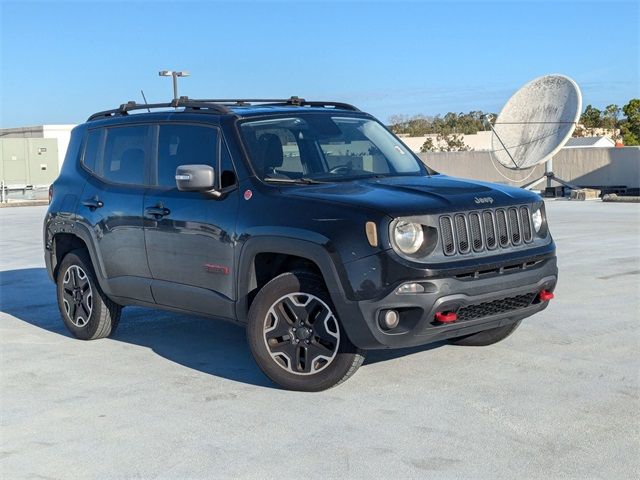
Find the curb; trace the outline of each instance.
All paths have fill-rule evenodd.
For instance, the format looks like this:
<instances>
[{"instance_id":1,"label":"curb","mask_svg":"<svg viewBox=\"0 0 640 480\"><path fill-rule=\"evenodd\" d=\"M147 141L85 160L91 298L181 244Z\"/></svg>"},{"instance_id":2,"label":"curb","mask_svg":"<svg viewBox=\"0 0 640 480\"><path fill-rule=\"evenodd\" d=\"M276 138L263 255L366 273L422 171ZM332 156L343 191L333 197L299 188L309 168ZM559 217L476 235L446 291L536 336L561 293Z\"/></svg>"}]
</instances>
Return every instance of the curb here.
<instances>
[{"instance_id":1,"label":"curb","mask_svg":"<svg viewBox=\"0 0 640 480\"><path fill-rule=\"evenodd\" d=\"M630 203L640 203L640 196L619 196L616 194L608 194L603 196L602 201L605 202L609 202Z\"/></svg>"},{"instance_id":2,"label":"curb","mask_svg":"<svg viewBox=\"0 0 640 480\"><path fill-rule=\"evenodd\" d=\"M4 203L0 203L0 208L20 207L37 206L41 206L49 204L48 200L35 200L31 201L20 201Z\"/></svg>"}]
</instances>

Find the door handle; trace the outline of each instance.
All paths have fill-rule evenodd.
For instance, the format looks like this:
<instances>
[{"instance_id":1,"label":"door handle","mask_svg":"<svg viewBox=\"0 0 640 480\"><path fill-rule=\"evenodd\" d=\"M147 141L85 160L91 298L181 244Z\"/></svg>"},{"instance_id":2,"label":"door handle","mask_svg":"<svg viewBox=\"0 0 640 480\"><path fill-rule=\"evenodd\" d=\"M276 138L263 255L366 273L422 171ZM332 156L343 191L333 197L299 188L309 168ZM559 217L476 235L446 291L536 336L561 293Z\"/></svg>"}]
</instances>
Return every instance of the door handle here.
<instances>
[{"instance_id":1,"label":"door handle","mask_svg":"<svg viewBox=\"0 0 640 480\"><path fill-rule=\"evenodd\" d=\"M161 204L153 207L147 207L145 210L146 214L152 216L156 218L160 218L168 215L171 213L169 209L164 207Z\"/></svg>"},{"instance_id":2,"label":"door handle","mask_svg":"<svg viewBox=\"0 0 640 480\"><path fill-rule=\"evenodd\" d=\"M102 208L104 205L102 201L96 196L93 197L88 199L82 200L82 204L87 207L92 211L96 210L98 208Z\"/></svg>"}]
</instances>

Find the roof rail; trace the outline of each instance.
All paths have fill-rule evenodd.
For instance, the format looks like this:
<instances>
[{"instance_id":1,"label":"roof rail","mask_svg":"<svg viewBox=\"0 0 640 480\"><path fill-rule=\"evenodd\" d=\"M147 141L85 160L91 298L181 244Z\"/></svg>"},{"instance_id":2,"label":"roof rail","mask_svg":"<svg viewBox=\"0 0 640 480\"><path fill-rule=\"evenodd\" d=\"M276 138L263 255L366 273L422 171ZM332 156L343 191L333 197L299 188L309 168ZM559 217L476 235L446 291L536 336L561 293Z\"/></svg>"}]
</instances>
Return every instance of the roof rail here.
<instances>
[{"instance_id":1,"label":"roof rail","mask_svg":"<svg viewBox=\"0 0 640 480\"><path fill-rule=\"evenodd\" d=\"M129 111L137 110L165 108L178 108L182 107L197 110L209 110L213 113L230 113L229 109L223 105L212 102L199 100L192 100L184 96L168 103L142 104L131 101L121 105L116 109L101 111L90 116L87 121L89 121L117 116L128 115Z\"/></svg>"},{"instance_id":2,"label":"roof rail","mask_svg":"<svg viewBox=\"0 0 640 480\"><path fill-rule=\"evenodd\" d=\"M288 106L328 107L337 108L354 111L360 111L358 108L350 104L340 102L326 101L308 101L297 96L293 96L287 99L206 99L198 100L196 101L211 102L226 105L245 106L249 106L253 104L259 104L277 106L277 105Z\"/></svg>"},{"instance_id":3,"label":"roof rail","mask_svg":"<svg viewBox=\"0 0 640 480\"><path fill-rule=\"evenodd\" d=\"M186 95L167 103L142 104L131 101L121 105L116 109L107 110L95 113L89 117L87 121L126 115L131 111L137 110L165 108L178 108L183 107L187 110L209 111L211 113L233 113L229 107L236 106L248 106L256 104L279 106L324 107L340 108L345 110L360 111L359 109L352 105L340 102L322 101L308 101L302 98L293 96L288 99L189 99Z\"/></svg>"}]
</instances>

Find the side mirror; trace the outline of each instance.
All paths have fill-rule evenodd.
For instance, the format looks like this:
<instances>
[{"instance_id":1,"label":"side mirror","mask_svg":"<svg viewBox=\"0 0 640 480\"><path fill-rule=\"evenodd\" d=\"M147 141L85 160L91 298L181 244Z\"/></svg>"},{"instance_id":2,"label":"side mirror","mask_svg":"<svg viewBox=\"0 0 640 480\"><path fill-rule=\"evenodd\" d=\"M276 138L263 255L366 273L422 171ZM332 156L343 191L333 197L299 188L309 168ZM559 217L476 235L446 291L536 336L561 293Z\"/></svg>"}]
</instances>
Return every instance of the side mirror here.
<instances>
[{"instance_id":1,"label":"side mirror","mask_svg":"<svg viewBox=\"0 0 640 480\"><path fill-rule=\"evenodd\" d=\"M215 174L214 170L211 166L197 164L199 165L182 165L177 168L175 176L177 187L180 191L191 191L210 192L214 190L215 182Z\"/></svg>"}]
</instances>

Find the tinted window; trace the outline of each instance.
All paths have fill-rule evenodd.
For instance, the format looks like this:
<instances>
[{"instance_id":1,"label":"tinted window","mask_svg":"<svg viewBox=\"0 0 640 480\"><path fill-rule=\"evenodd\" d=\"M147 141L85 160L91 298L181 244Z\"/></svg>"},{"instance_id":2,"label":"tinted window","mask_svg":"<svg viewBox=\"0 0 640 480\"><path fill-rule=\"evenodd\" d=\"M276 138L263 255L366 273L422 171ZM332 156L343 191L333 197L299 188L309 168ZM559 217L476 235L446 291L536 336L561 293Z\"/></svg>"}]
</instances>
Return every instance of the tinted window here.
<instances>
[{"instance_id":1,"label":"tinted window","mask_svg":"<svg viewBox=\"0 0 640 480\"><path fill-rule=\"evenodd\" d=\"M84 166L90 170L90 171L98 173L98 168L101 163L102 145L104 129L97 129L89 131L85 145L83 160Z\"/></svg>"},{"instance_id":2,"label":"tinted window","mask_svg":"<svg viewBox=\"0 0 640 480\"><path fill-rule=\"evenodd\" d=\"M378 122L366 117L329 116L312 114L293 117L284 117L247 121L241 124L241 131L256 173L264 179L296 179L304 176L325 181L337 181L360 177L420 174L424 171L418 159L400 142Z\"/></svg>"},{"instance_id":3,"label":"tinted window","mask_svg":"<svg viewBox=\"0 0 640 480\"><path fill-rule=\"evenodd\" d=\"M225 142L223 140L221 149L220 172L220 183L219 187L224 188L232 186L236 183L236 176L234 167L228 149Z\"/></svg>"},{"instance_id":4,"label":"tinted window","mask_svg":"<svg viewBox=\"0 0 640 480\"><path fill-rule=\"evenodd\" d=\"M125 184L146 184L145 160L148 148L148 126L131 126L129 127L122 127L110 128L106 130L106 138L102 169L100 172L102 177L111 182Z\"/></svg>"},{"instance_id":5,"label":"tinted window","mask_svg":"<svg viewBox=\"0 0 640 480\"><path fill-rule=\"evenodd\" d=\"M166 187L176 187L175 175L178 165L201 164L209 165L217 169L218 145L218 138L217 129L203 126L174 124L160 125L158 149L158 185Z\"/></svg>"}]
</instances>

